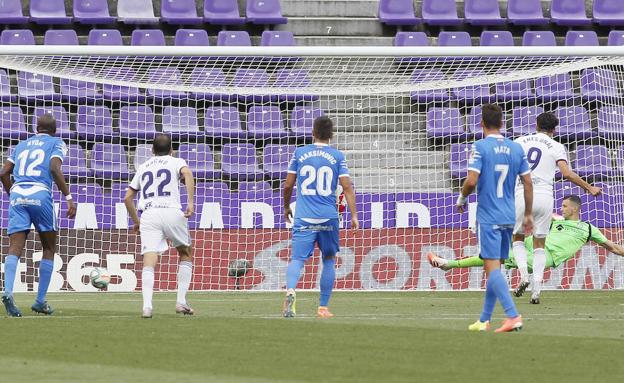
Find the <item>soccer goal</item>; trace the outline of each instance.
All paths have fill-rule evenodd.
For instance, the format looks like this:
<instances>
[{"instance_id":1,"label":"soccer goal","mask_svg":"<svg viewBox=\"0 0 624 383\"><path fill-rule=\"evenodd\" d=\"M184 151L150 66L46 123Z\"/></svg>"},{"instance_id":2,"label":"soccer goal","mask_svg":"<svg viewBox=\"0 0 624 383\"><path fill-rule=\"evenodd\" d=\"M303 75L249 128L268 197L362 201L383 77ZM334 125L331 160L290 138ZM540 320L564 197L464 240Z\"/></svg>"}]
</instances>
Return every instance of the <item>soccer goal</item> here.
<instances>
[{"instance_id":1,"label":"soccer goal","mask_svg":"<svg viewBox=\"0 0 624 383\"><path fill-rule=\"evenodd\" d=\"M346 154L357 196L361 230L342 229L336 289L371 290L462 290L483 288L482 269L456 269L446 273L429 265L424 254L430 251L450 260L478 254L475 232L476 201L471 199L468 211L461 215L453 208L466 167L471 142L480 138L481 104L497 103L504 109L504 134L511 138L534 132L537 114L552 111L561 121L555 136L569 150L571 167L581 176L602 187L603 195L593 198L564 180L556 181L554 195L557 208L566 194L579 194L583 202L581 219L590 222L616 243L624 239L624 49L613 47L378 48L358 47L122 47L2 46L0 50L0 120L4 160L17 142L32 134L38 117L49 112L57 119L57 135L65 140L69 149L63 168L79 210L74 220L65 219L65 205L57 190L59 246L50 290L95 291L86 279L92 266L105 266L114 277L108 291L137 291L141 266L139 238L128 231L128 217L122 201L126 187L137 166L151 156L151 140L158 131L172 135L176 155L186 160L196 176L195 215L189 220L195 251L192 290L278 290L284 287L291 234L282 214L281 187L294 147L311 142L312 121L321 114L331 117L337 128L332 143ZM624 287L624 260L588 243L573 260L545 274L545 289L611 289ZM32 233L17 273L16 291L36 291L34 274L41 252ZM159 290L175 289L177 258L174 250L165 253L155 275ZM301 288L318 288L318 253L304 270ZM7 249L8 196L2 193L2 255ZM508 272L513 284L517 283L516 270Z\"/></svg>"}]
</instances>

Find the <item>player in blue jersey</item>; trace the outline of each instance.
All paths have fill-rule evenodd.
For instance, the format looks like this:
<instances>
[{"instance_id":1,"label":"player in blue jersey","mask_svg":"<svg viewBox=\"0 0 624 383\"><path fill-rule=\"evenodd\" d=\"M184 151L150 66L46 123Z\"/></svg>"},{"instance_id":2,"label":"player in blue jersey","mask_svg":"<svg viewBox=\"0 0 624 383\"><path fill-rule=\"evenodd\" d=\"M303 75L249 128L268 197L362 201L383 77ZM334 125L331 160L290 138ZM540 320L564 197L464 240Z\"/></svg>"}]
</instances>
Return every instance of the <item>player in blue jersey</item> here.
<instances>
[{"instance_id":1,"label":"player in blue jersey","mask_svg":"<svg viewBox=\"0 0 624 383\"><path fill-rule=\"evenodd\" d=\"M52 193L53 180L65 197L68 206L67 215L70 219L75 217L76 209L60 166L67 151L65 143L59 138L54 137L56 130L56 121L51 115L47 114L37 118L37 134L18 144L0 172L0 179L10 199L8 235L9 234L9 252L5 259L5 269L4 290L2 301L9 316L22 317L21 311L16 307L13 298L13 289L19 259L23 253L26 240L32 224L38 232L43 250L43 255L39 265L39 277L38 292L35 303L30 307L37 313L51 315L54 310L45 300L53 269L54 256L56 249L56 236L57 226Z\"/></svg>"},{"instance_id":2,"label":"player in blue jersey","mask_svg":"<svg viewBox=\"0 0 624 383\"><path fill-rule=\"evenodd\" d=\"M328 117L319 117L313 123L313 144L297 148L290 163L284 187L284 209L286 222L290 223L292 218L291 199L295 181L297 185L296 206L292 231L292 255L287 271L287 293L283 308L283 317L294 317L296 312L295 306L296 300L295 289L305 263L312 255L316 243L321 251L323 265L320 282L320 301L317 316L321 318L328 318L334 315L327 309L335 279L335 257L339 250L339 220L336 202L338 184L342 187L351 215L351 228L355 229L359 228L358 216L355 200L355 196L344 155L338 150L329 146L329 142L333 135L333 123Z\"/></svg>"},{"instance_id":3,"label":"player in blue jersey","mask_svg":"<svg viewBox=\"0 0 624 383\"><path fill-rule=\"evenodd\" d=\"M533 223L532 212L533 191L528 162L522 146L502 136L500 130L502 123L502 112L499 106L492 104L482 106L482 120L481 124L484 134L484 138L474 143L468 166L468 174L456 204L462 213L467 198L476 188L478 201L477 212L477 229L480 251L480 256L483 260L487 278L485 300L480 319L468 328L472 331L485 331L489 329L489 324L497 299L501 302L507 318L496 332L507 332L521 329L523 325L521 317L516 310L507 282L500 269L502 260L508 258L515 221L515 186L519 175L523 184L525 207L523 224L526 233L531 231Z\"/></svg>"}]
</instances>

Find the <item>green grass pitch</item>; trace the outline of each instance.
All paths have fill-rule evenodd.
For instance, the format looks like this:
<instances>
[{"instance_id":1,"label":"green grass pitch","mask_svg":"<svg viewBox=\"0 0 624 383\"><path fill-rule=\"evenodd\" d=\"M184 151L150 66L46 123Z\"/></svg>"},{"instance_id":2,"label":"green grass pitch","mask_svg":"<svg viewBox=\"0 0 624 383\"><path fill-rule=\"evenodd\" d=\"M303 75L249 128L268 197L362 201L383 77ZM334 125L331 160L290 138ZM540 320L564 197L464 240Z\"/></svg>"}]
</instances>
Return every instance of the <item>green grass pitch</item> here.
<instances>
[{"instance_id":1,"label":"green grass pitch","mask_svg":"<svg viewBox=\"0 0 624 383\"><path fill-rule=\"evenodd\" d=\"M515 300L526 321L522 332L505 334L467 332L467 326L476 319L481 308L483 294L478 292L404 292L400 293L336 292L332 300L333 320L319 320L314 317L318 293L304 292L298 295L298 318L280 319L282 293L191 293L189 299L197 313L192 317L175 316L174 312L175 294L156 294L153 320L140 319L141 294L100 293L94 294L51 294L48 299L57 311L53 317L36 316L26 312L33 300L32 294L18 294L15 299L26 315L22 318L0 318L0 382L378 382L621 382L624 375L624 292L559 292L543 292L543 305L529 306L527 297ZM496 307L494 326L502 321L502 312Z\"/></svg>"}]
</instances>

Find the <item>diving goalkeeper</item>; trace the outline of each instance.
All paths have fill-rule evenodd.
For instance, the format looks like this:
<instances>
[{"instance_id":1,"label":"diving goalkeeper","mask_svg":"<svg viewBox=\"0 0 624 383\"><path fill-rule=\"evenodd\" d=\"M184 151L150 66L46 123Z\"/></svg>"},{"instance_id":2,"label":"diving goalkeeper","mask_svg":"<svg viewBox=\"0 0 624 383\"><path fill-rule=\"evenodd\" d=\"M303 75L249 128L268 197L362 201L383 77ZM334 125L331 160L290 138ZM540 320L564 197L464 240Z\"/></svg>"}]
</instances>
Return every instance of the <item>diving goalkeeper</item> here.
<instances>
[{"instance_id":1,"label":"diving goalkeeper","mask_svg":"<svg viewBox=\"0 0 624 383\"><path fill-rule=\"evenodd\" d=\"M579 213L582 201L575 194L564 198L562 205L562 211L563 219L553 220L551 226L550 231L546 237L545 247L546 255L546 268L554 268L574 257L585 243L592 241L606 249L610 252L624 257L624 247L610 241L593 225L579 220ZM462 268L483 266L484 262L479 256L470 257L459 260L448 260L440 257L430 252L427 256L430 264L445 271L455 268ZM527 237L524 242L527 250L529 272L532 273L533 257L533 244L532 237ZM504 263L505 267L509 269L518 267L511 251L510 256ZM539 296L531 298L530 303L539 304Z\"/></svg>"}]
</instances>

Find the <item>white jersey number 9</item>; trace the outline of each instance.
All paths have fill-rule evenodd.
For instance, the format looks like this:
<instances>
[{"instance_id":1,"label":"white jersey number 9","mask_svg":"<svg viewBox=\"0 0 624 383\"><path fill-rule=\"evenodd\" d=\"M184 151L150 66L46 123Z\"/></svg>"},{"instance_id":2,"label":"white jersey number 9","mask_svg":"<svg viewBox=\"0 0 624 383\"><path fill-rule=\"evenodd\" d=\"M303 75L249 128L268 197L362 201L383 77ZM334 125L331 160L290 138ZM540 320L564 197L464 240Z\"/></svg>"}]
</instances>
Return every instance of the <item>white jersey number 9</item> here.
<instances>
[{"instance_id":1,"label":"white jersey number 9","mask_svg":"<svg viewBox=\"0 0 624 383\"><path fill-rule=\"evenodd\" d=\"M327 166L323 166L318 169L310 165L306 165L301 168L299 176L305 177L301 184L301 191L302 195L313 195L330 196L332 193L331 187L333 178L333 172L331 168ZM316 189L311 189L310 186L316 179Z\"/></svg>"}]
</instances>

